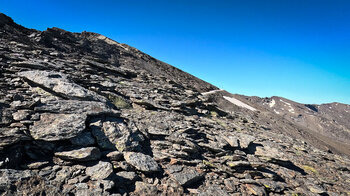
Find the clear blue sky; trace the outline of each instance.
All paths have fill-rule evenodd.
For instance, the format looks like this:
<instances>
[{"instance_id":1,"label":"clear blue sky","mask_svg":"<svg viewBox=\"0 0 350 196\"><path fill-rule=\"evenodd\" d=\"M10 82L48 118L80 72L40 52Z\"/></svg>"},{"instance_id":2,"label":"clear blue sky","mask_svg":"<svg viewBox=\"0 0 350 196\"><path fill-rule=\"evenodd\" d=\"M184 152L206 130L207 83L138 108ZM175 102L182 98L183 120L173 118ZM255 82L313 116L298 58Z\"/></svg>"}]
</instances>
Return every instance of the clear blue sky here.
<instances>
[{"instance_id":1,"label":"clear blue sky","mask_svg":"<svg viewBox=\"0 0 350 196\"><path fill-rule=\"evenodd\" d=\"M303 103L341 102L350 104L350 1L346 0L214 0L210 1L200 0L161 0L157 1L137 0L108 1L84 0L16 0L0 0L0 11L10 16L18 23L26 27L44 30L48 27L58 27L75 32L88 31L100 33L117 41L137 48L154 57L177 67L230 92L263 97L276 95L285 97Z\"/></svg>"}]
</instances>

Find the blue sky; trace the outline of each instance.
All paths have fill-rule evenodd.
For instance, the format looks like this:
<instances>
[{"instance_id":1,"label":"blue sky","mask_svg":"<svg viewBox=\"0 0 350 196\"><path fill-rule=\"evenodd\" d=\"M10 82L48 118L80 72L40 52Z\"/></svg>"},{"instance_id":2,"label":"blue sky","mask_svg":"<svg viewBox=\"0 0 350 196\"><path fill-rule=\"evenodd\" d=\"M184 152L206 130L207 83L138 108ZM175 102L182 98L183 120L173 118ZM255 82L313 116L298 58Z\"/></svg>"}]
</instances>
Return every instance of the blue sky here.
<instances>
[{"instance_id":1,"label":"blue sky","mask_svg":"<svg viewBox=\"0 0 350 196\"><path fill-rule=\"evenodd\" d=\"M303 103L315 103L338 102L350 104L350 1L344 0L214 0L210 1L202 0L159 0L150 1L144 0L114 1L102 0L98 1L86 0L30 0L0 0L0 11L10 16L18 23L26 27L44 30L48 27L58 27L75 32L88 31L100 33L117 41L133 46L154 57L177 67L232 93L236 93L264 97L277 95Z\"/></svg>"}]
</instances>

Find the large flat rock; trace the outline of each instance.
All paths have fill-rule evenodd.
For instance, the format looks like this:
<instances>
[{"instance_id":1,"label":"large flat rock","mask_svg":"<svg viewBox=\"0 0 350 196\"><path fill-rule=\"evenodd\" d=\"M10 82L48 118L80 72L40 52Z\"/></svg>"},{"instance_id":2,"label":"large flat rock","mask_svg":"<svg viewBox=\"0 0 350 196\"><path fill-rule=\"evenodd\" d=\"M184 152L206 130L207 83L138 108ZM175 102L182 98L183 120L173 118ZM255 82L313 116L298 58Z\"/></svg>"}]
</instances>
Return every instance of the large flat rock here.
<instances>
[{"instance_id":1,"label":"large flat rock","mask_svg":"<svg viewBox=\"0 0 350 196\"><path fill-rule=\"evenodd\" d=\"M40 120L35 122L33 126L30 130L31 135L35 139L49 141L53 141L64 140L72 138L76 136L85 129L86 114L57 114L45 113L41 115Z\"/></svg>"},{"instance_id":2,"label":"large flat rock","mask_svg":"<svg viewBox=\"0 0 350 196\"><path fill-rule=\"evenodd\" d=\"M125 154L124 152L124 157L127 162L128 163L133 166L137 169L144 172L155 172L160 171L160 168L158 164L151 156L140 153L134 152L126 152Z\"/></svg>"},{"instance_id":3,"label":"large flat rock","mask_svg":"<svg viewBox=\"0 0 350 196\"><path fill-rule=\"evenodd\" d=\"M99 180L105 179L109 177L113 174L113 167L111 163L102 161L99 161L99 163L91 167L86 168L86 174L92 178L92 179Z\"/></svg>"},{"instance_id":4,"label":"large flat rock","mask_svg":"<svg viewBox=\"0 0 350 196\"><path fill-rule=\"evenodd\" d=\"M56 152L55 155L56 156L60 158L65 160L80 161L89 161L98 160L101 156L100 150L98 148L94 147L88 147L86 148L82 148L68 151Z\"/></svg>"},{"instance_id":5,"label":"large flat rock","mask_svg":"<svg viewBox=\"0 0 350 196\"><path fill-rule=\"evenodd\" d=\"M50 100L48 101L44 101L46 102L40 104L35 107L35 112L60 113L71 114L78 113L83 113L89 115L110 114L118 114L118 111L112 109L105 104L105 103L93 101L68 100Z\"/></svg>"},{"instance_id":6,"label":"large flat rock","mask_svg":"<svg viewBox=\"0 0 350 196\"><path fill-rule=\"evenodd\" d=\"M16 128L0 128L0 151L3 147L8 146L14 144L22 140L30 140L30 137L26 135L18 129Z\"/></svg>"},{"instance_id":7,"label":"large flat rock","mask_svg":"<svg viewBox=\"0 0 350 196\"><path fill-rule=\"evenodd\" d=\"M59 72L47 71L42 71L36 70L34 71L26 71L18 73L19 76L23 77L47 90L49 90L57 94L65 97L85 99L86 100L91 100L102 101L106 100L104 97L100 96L93 92L77 84L70 81L65 74Z\"/></svg>"}]
</instances>

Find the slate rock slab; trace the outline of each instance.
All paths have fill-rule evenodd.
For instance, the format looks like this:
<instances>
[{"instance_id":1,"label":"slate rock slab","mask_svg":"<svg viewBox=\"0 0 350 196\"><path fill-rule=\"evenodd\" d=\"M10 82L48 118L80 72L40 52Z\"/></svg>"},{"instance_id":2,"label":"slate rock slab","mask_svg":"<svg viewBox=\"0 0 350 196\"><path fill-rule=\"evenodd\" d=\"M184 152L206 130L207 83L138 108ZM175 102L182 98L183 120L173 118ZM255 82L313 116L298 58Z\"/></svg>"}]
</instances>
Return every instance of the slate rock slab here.
<instances>
[{"instance_id":1,"label":"slate rock slab","mask_svg":"<svg viewBox=\"0 0 350 196\"><path fill-rule=\"evenodd\" d=\"M41 115L40 120L35 122L33 127L30 128L30 133L34 139L49 141L55 141L64 140L72 138L76 136L85 129L85 125L86 115L84 114L57 114L45 113Z\"/></svg>"},{"instance_id":2,"label":"slate rock slab","mask_svg":"<svg viewBox=\"0 0 350 196\"><path fill-rule=\"evenodd\" d=\"M18 73L19 76L24 77L32 82L33 82L62 96L68 97L71 98L80 98L88 100L104 101L105 99L104 97L100 96L95 93L84 88L83 87L68 80L66 75L62 73L58 72L48 71L40 71L36 70L34 71L26 71Z\"/></svg>"},{"instance_id":3,"label":"slate rock slab","mask_svg":"<svg viewBox=\"0 0 350 196\"><path fill-rule=\"evenodd\" d=\"M99 161L98 164L95 165L91 167L86 168L86 169L85 173L93 179L96 180L101 180L106 179L111 176L112 176L113 172L113 167L111 163L102 161Z\"/></svg>"},{"instance_id":4,"label":"slate rock slab","mask_svg":"<svg viewBox=\"0 0 350 196\"><path fill-rule=\"evenodd\" d=\"M57 152L54 155L64 160L75 161L89 161L98 160L101 156L100 150L98 148L94 147L86 147L88 148L83 148L69 151Z\"/></svg>"},{"instance_id":5,"label":"slate rock slab","mask_svg":"<svg viewBox=\"0 0 350 196\"><path fill-rule=\"evenodd\" d=\"M3 147L7 146L12 145L22 140L30 140L30 137L26 135L17 128L0 128L0 151Z\"/></svg>"},{"instance_id":6,"label":"slate rock slab","mask_svg":"<svg viewBox=\"0 0 350 196\"><path fill-rule=\"evenodd\" d=\"M160 171L160 168L158 164L151 156L136 152L126 152L125 154L124 152L124 157L127 162L128 163L133 166L138 170L145 172L155 172Z\"/></svg>"},{"instance_id":7,"label":"slate rock slab","mask_svg":"<svg viewBox=\"0 0 350 196\"><path fill-rule=\"evenodd\" d=\"M167 168L167 171L171 177L177 181L181 186L186 187L187 187L197 182L203 178L204 177L203 174L202 174L191 168L186 168L182 166L178 165L172 165Z\"/></svg>"},{"instance_id":8,"label":"slate rock slab","mask_svg":"<svg viewBox=\"0 0 350 196\"><path fill-rule=\"evenodd\" d=\"M111 114L113 114L118 115L118 111L112 109L105 104L105 103L93 101L68 100L48 100L35 107L35 111L37 112L48 113L48 112L53 113L63 113L68 114L83 113L87 115Z\"/></svg>"},{"instance_id":9,"label":"slate rock slab","mask_svg":"<svg viewBox=\"0 0 350 196\"><path fill-rule=\"evenodd\" d=\"M23 170L5 169L0 169L0 187L1 187L13 184L14 183L19 180L30 178L33 174L30 170Z\"/></svg>"}]
</instances>

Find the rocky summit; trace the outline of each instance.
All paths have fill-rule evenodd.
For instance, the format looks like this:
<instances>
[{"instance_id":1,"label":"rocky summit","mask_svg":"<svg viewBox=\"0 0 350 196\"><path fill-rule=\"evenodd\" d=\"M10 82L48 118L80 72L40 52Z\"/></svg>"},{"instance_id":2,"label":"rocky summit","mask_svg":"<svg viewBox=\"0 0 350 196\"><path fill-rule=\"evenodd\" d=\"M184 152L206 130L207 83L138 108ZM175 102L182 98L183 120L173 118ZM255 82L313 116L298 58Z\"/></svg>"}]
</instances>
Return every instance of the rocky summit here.
<instances>
[{"instance_id":1,"label":"rocky summit","mask_svg":"<svg viewBox=\"0 0 350 196\"><path fill-rule=\"evenodd\" d=\"M214 195L350 195L350 135L350 106L344 104L308 105L296 103L279 97L263 98L233 95L127 45L119 43L99 34L87 32L73 33L57 28L49 28L45 32L23 27L4 14L0 15L0 195L198 195L205 196Z\"/></svg>"}]
</instances>

